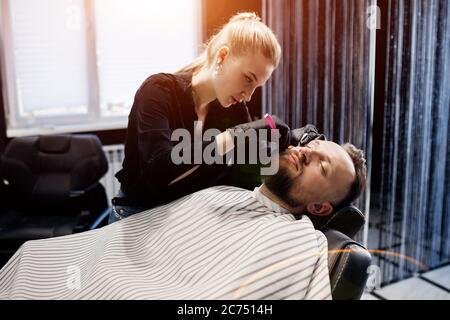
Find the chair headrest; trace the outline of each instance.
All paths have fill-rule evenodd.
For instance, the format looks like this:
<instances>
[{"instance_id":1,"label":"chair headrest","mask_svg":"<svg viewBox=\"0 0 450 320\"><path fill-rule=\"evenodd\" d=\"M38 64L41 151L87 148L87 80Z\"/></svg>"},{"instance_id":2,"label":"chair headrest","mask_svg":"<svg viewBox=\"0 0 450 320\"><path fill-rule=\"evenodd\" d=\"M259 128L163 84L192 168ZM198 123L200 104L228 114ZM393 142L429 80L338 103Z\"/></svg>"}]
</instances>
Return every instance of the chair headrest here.
<instances>
[{"instance_id":1,"label":"chair headrest","mask_svg":"<svg viewBox=\"0 0 450 320\"><path fill-rule=\"evenodd\" d=\"M86 190L95 185L98 181L108 170L108 164L100 141L97 136L89 134L75 134L73 135L56 135L29 137L21 137L12 139L7 146L4 153L0 158L0 181L7 181L8 189L15 194L20 194L23 199L30 198L34 200L53 202L59 199L66 200L75 191L79 192Z\"/></svg>"},{"instance_id":2,"label":"chair headrest","mask_svg":"<svg viewBox=\"0 0 450 320\"><path fill-rule=\"evenodd\" d=\"M322 232L328 229L334 229L339 231L351 238L353 238L356 234L362 227L365 223L365 219L364 215L358 208L353 205L350 205L343 207L336 212L324 217L320 216L313 215L308 213L307 214L313 224L315 229L322 231ZM302 215L295 215L296 219L300 219Z\"/></svg>"},{"instance_id":3,"label":"chair headrest","mask_svg":"<svg viewBox=\"0 0 450 320\"><path fill-rule=\"evenodd\" d=\"M38 147L41 152L48 153L64 153L68 152L70 146L71 140L71 136L69 135L50 135L46 136L40 136L38 140Z\"/></svg>"},{"instance_id":4,"label":"chair headrest","mask_svg":"<svg viewBox=\"0 0 450 320\"><path fill-rule=\"evenodd\" d=\"M318 229L322 231L329 229L337 230L341 232L351 238L353 238L360 229L364 226L365 222L365 218L362 212L358 208L353 205L349 205L340 209L335 213L330 216Z\"/></svg>"}]
</instances>

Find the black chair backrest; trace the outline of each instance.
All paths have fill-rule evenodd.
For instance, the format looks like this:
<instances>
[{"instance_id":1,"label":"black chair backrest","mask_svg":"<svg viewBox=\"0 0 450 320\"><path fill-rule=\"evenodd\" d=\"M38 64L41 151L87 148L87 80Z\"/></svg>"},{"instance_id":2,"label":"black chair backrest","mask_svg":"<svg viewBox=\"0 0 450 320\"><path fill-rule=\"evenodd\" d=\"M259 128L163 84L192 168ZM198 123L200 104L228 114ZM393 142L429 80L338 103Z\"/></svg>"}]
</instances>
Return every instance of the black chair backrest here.
<instances>
[{"instance_id":1,"label":"black chair backrest","mask_svg":"<svg viewBox=\"0 0 450 320\"><path fill-rule=\"evenodd\" d=\"M364 291L368 275L368 269L371 263L371 256L368 250L362 245L353 239L358 231L364 226L365 220L364 216L359 209L352 205L341 209L332 216L320 229L325 235L328 241L328 259L332 297L336 300L351 300L360 299Z\"/></svg>"},{"instance_id":2,"label":"black chair backrest","mask_svg":"<svg viewBox=\"0 0 450 320\"><path fill-rule=\"evenodd\" d=\"M55 135L31 137L20 137L11 140L7 146L4 153L0 159L0 176L10 194L20 195L21 201L28 201L41 203L62 201L88 190L97 184L99 179L106 173L108 165L101 143L97 136L88 134L80 134L78 135Z\"/></svg>"}]
</instances>

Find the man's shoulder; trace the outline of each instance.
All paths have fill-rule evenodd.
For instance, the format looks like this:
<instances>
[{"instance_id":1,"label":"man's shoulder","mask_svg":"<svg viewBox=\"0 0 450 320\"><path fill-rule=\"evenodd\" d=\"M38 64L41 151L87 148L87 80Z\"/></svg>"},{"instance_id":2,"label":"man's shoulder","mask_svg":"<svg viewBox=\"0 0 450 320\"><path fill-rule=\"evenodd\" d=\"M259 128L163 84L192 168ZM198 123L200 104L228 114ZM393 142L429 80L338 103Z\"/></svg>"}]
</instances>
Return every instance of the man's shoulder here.
<instances>
[{"instance_id":1,"label":"man's shoulder","mask_svg":"<svg viewBox=\"0 0 450 320\"><path fill-rule=\"evenodd\" d=\"M314 235L317 242L319 248L323 247L324 242L326 245L327 241L326 237L323 232L317 229L315 229L314 224L313 224L311 219L305 214L303 214L299 220L298 218L295 222L305 227L309 234Z\"/></svg>"},{"instance_id":2,"label":"man's shoulder","mask_svg":"<svg viewBox=\"0 0 450 320\"><path fill-rule=\"evenodd\" d=\"M214 194L223 193L227 193L231 194L233 193L238 194L236 193L245 194L251 194L251 191L250 191L246 189L234 186L222 185L218 185L220 186L213 186L199 191L197 192L207 194L216 193Z\"/></svg>"},{"instance_id":3,"label":"man's shoulder","mask_svg":"<svg viewBox=\"0 0 450 320\"><path fill-rule=\"evenodd\" d=\"M251 198L251 191L241 188L232 186L224 185L219 185L200 190L190 195L190 199L196 199L196 201L201 202L210 207L215 209L222 208L244 202Z\"/></svg>"}]
</instances>

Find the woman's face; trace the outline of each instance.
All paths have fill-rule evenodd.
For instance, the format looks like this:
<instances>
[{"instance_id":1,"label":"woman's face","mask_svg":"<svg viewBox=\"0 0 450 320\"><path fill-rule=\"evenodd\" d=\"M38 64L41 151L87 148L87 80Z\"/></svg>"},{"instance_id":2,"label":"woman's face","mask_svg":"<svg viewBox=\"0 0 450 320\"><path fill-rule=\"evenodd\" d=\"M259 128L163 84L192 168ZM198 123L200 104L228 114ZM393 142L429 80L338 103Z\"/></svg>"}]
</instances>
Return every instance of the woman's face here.
<instances>
[{"instance_id":1,"label":"woman's face","mask_svg":"<svg viewBox=\"0 0 450 320\"><path fill-rule=\"evenodd\" d=\"M272 63L261 54L249 55L238 57L234 57L230 54L223 55L221 58L219 53L218 61L221 60L222 68L217 72L213 72L213 84L216 96L221 105L226 108L241 101L250 101L253 94L256 88L263 86L270 77L274 69Z\"/></svg>"}]
</instances>

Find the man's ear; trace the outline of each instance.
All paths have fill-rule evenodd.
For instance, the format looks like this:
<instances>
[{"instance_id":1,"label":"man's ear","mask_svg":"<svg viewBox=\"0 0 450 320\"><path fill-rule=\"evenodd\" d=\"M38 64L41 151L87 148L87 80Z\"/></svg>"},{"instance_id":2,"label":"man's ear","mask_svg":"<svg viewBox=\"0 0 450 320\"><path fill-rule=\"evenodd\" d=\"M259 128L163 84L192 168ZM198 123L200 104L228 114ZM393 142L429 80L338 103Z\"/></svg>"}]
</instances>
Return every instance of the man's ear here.
<instances>
[{"instance_id":1,"label":"man's ear","mask_svg":"<svg viewBox=\"0 0 450 320\"><path fill-rule=\"evenodd\" d=\"M333 207L329 202L326 202L322 203L309 203L306 208L307 208L307 211L313 215L320 216L326 216L332 213L333 209Z\"/></svg>"},{"instance_id":2,"label":"man's ear","mask_svg":"<svg viewBox=\"0 0 450 320\"><path fill-rule=\"evenodd\" d=\"M229 54L230 50L228 46L224 45L218 50L217 55L217 62L219 63L223 63L225 59Z\"/></svg>"}]
</instances>

